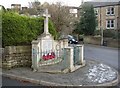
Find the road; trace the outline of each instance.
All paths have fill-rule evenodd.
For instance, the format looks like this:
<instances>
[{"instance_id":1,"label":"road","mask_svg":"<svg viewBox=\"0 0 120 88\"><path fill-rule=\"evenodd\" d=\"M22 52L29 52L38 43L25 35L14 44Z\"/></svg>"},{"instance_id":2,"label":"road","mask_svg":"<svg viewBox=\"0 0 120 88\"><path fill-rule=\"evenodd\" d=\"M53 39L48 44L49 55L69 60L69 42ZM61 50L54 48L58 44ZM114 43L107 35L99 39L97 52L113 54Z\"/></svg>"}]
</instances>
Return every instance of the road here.
<instances>
[{"instance_id":1,"label":"road","mask_svg":"<svg viewBox=\"0 0 120 88\"><path fill-rule=\"evenodd\" d=\"M119 50L115 48L110 48L102 46L87 45L85 45L84 48L84 53L85 59L90 59L98 61L108 65L116 69L116 71L117 69L120 74L120 69L119 60L120 62L119 58L119 54L120 50ZM120 87L120 83L119 81L118 88Z\"/></svg>"},{"instance_id":2,"label":"road","mask_svg":"<svg viewBox=\"0 0 120 88\"><path fill-rule=\"evenodd\" d=\"M85 59L91 59L99 61L108 65L115 68L115 69L120 71L120 68L117 67L119 67L118 64L119 66L118 62L119 61L120 61L119 59L118 61L118 50L119 49L114 48L110 48L102 46L87 45L85 45L84 48L84 53Z\"/></svg>"},{"instance_id":3,"label":"road","mask_svg":"<svg viewBox=\"0 0 120 88\"><path fill-rule=\"evenodd\" d=\"M25 82L12 79L6 78L7 77L2 77L2 84L3 88L5 86L39 86L41 85L34 84L28 83L30 82Z\"/></svg>"}]
</instances>

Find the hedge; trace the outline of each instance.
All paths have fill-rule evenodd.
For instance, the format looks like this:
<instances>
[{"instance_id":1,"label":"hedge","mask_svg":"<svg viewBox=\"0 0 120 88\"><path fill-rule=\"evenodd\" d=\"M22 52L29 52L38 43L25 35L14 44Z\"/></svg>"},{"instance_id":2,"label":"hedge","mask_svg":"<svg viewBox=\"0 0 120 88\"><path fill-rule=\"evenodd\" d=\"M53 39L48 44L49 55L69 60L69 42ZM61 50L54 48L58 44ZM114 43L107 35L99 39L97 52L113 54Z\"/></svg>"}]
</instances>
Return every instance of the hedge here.
<instances>
[{"instance_id":1,"label":"hedge","mask_svg":"<svg viewBox=\"0 0 120 88\"><path fill-rule=\"evenodd\" d=\"M42 17L33 18L26 16L22 16L16 13L10 12L4 12L2 15L2 44L4 48L4 46L17 45L26 45L31 44L31 42L32 40L37 38L37 36L41 34L42 33L43 33L44 22L44 18ZM57 38L57 33L53 24L52 21L49 20L49 29L50 33L55 37L53 38Z\"/></svg>"}]
</instances>

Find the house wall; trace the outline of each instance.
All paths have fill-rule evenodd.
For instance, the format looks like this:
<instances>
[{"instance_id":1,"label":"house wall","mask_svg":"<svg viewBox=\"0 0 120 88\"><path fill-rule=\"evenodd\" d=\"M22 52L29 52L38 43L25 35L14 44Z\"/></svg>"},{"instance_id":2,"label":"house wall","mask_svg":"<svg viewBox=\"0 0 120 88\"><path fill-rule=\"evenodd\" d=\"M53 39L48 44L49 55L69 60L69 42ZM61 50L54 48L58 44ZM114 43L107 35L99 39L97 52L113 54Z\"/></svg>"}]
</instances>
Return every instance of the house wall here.
<instances>
[{"instance_id":1,"label":"house wall","mask_svg":"<svg viewBox=\"0 0 120 88\"><path fill-rule=\"evenodd\" d=\"M96 16L98 21L98 27L96 28L100 29L101 26L102 29L106 29L106 20L110 19L114 19L115 21L115 28L113 29L120 29L120 24L119 26L120 22L120 5L112 5L114 6L110 5L112 6L105 5L107 6L102 6L94 7L94 10L98 10L98 15ZM115 15L106 15L106 9L110 7L114 7L115 11ZM80 17L80 12L82 9L83 8L79 8L78 11L78 17Z\"/></svg>"},{"instance_id":2,"label":"house wall","mask_svg":"<svg viewBox=\"0 0 120 88\"><path fill-rule=\"evenodd\" d=\"M118 24L118 28L120 31L120 24L119 26L120 22L120 4L118 7L118 21L117 26Z\"/></svg>"},{"instance_id":3,"label":"house wall","mask_svg":"<svg viewBox=\"0 0 120 88\"><path fill-rule=\"evenodd\" d=\"M106 29L106 20L109 19L114 19L115 21L115 28L113 29L118 29L119 28L117 24L118 24L118 18L120 15L120 11L119 10L120 6L118 5L114 5L116 6L111 6L97 7L93 9L98 10L98 14L97 18L98 22L98 26L99 30L101 26L102 29ZM111 16L112 15L108 16L110 15L106 15L106 9L110 7L114 7L115 9L115 15L113 15Z\"/></svg>"}]
</instances>

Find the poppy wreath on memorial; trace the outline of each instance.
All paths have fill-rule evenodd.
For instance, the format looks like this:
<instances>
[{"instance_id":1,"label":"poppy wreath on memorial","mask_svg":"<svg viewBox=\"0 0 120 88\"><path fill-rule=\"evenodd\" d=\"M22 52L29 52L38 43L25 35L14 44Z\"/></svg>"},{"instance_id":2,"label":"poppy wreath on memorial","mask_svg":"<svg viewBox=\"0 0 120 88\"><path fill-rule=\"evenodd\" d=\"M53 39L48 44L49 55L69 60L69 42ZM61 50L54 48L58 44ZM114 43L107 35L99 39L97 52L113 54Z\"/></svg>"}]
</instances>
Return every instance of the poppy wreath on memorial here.
<instances>
[{"instance_id":1,"label":"poppy wreath on memorial","mask_svg":"<svg viewBox=\"0 0 120 88\"><path fill-rule=\"evenodd\" d=\"M53 52L46 54L43 55L43 60L48 60L56 58L55 57L55 53Z\"/></svg>"}]
</instances>

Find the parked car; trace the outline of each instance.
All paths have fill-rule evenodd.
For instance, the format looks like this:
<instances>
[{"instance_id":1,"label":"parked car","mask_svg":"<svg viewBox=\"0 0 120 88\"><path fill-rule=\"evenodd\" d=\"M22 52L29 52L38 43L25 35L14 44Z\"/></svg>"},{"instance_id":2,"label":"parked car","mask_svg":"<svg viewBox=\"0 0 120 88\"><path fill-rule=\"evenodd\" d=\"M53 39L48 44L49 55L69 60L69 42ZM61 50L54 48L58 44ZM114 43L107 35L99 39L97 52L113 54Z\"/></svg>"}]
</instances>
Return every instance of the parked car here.
<instances>
[{"instance_id":1,"label":"parked car","mask_svg":"<svg viewBox=\"0 0 120 88\"><path fill-rule=\"evenodd\" d=\"M68 43L73 44L78 44L78 42L75 37L74 37L70 35L68 35Z\"/></svg>"}]
</instances>

